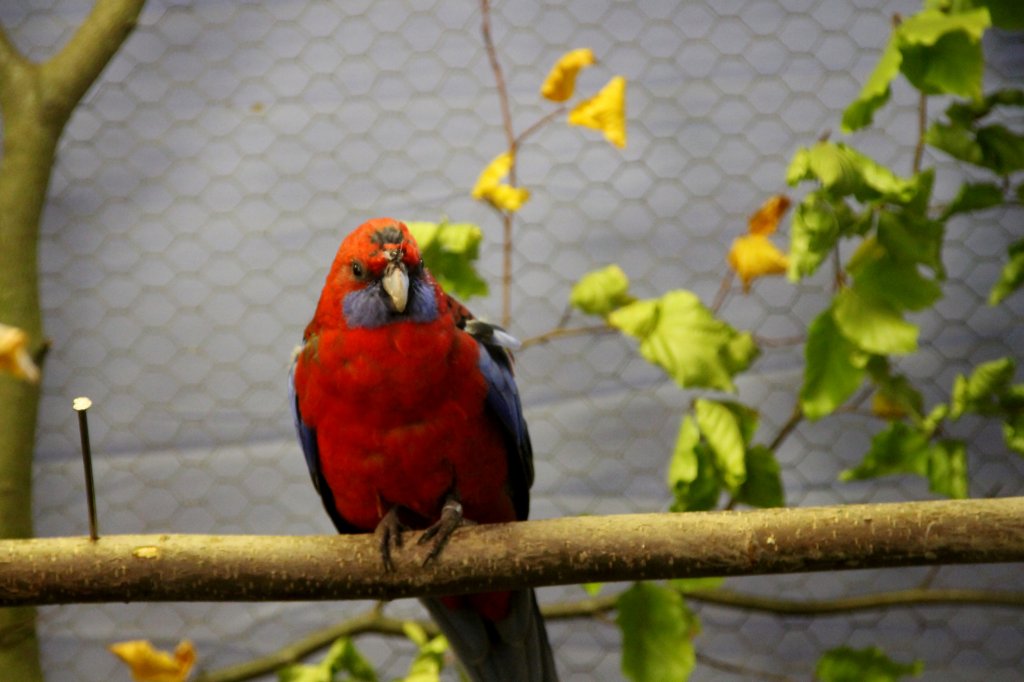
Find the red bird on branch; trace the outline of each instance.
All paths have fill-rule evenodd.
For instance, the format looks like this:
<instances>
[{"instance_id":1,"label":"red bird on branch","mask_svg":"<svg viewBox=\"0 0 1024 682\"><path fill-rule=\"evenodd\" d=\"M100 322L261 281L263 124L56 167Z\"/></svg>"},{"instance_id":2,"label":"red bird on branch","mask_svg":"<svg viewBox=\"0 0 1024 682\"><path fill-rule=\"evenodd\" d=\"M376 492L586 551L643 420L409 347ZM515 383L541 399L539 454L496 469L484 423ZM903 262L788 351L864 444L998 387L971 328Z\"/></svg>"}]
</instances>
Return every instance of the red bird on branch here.
<instances>
[{"instance_id":1,"label":"red bird on branch","mask_svg":"<svg viewBox=\"0 0 1024 682\"><path fill-rule=\"evenodd\" d=\"M376 532L380 540L384 570L392 570L391 552L400 545L402 529L425 529L420 542L433 542L427 561L439 554L453 531L463 522L494 523L527 519L533 472L531 444L513 375L509 347L513 340L500 329L475 320L463 306L445 294L425 268L414 238L402 222L380 217L362 225L344 239L333 262L313 318L306 329L290 375L295 423L312 479L335 526L342 533ZM551 650L533 590L423 599L472 679L481 682L546 682L558 679Z\"/></svg>"}]
</instances>

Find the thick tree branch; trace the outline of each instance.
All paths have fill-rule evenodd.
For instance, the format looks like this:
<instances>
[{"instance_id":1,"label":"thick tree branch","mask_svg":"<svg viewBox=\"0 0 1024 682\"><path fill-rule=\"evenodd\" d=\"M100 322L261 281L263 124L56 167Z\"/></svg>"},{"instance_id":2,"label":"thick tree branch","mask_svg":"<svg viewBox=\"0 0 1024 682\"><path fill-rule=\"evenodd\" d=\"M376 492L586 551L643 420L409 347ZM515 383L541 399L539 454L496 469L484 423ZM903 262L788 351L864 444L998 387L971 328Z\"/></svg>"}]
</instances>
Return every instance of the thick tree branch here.
<instances>
[{"instance_id":1,"label":"thick tree branch","mask_svg":"<svg viewBox=\"0 0 1024 682\"><path fill-rule=\"evenodd\" d=\"M132 28L145 0L99 0L62 51L39 66L24 57L0 26L0 118L3 124L3 149L0 161L0 322L22 328L29 335L32 355L41 356L45 351L39 295L37 256L40 221L60 134L82 96L95 81ZM26 537L31 535L31 467L40 388L5 376L0 378L0 537ZM28 609L0 609L0 667L4 679L42 680L34 627L35 613Z\"/></svg>"},{"instance_id":2,"label":"thick tree branch","mask_svg":"<svg viewBox=\"0 0 1024 682\"><path fill-rule=\"evenodd\" d=\"M318 537L206 536L108 536L94 542L82 537L0 541L0 605L149 601L249 601L382 599L600 581L744 575L897 566L1024 561L1024 497L748 511L563 518L514 524L486 525L460 529L439 560L423 567L424 551L410 543L396 556L394 573L383 573L376 542L371 535Z\"/></svg>"},{"instance_id":3,"label":"thick tree branch","mask_svg":"<svg viewBox=\"0 0 1024 682\"><path fill-rule=\"evenodd\" d=\"M39 72L40 86L46 111L62 127L79 101L93 84L135 26L145 0L97 0L92 10L62 49L48 61L42 64Z\"/></svg>"}]
</instances>

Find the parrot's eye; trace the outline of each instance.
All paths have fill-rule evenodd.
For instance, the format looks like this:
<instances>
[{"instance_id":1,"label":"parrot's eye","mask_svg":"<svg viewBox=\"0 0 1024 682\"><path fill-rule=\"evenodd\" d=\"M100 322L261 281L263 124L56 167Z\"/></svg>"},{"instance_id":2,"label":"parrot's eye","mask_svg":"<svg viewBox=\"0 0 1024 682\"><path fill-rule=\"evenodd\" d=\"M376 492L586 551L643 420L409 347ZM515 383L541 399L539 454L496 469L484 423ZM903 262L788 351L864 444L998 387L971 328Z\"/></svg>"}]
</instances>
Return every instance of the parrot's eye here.
<instances>
[{"instance_id":1,"label":"parrot's eye","mask_svg":"<svg viewBox=\"0 0 1024 682\"><path fill-rule=\"evenodd\" d=\"M351 268L353 276L358 279L362 279L364 275L364 269L361 263L357 261L352 261Z\"/></svg>"}]
</instances>

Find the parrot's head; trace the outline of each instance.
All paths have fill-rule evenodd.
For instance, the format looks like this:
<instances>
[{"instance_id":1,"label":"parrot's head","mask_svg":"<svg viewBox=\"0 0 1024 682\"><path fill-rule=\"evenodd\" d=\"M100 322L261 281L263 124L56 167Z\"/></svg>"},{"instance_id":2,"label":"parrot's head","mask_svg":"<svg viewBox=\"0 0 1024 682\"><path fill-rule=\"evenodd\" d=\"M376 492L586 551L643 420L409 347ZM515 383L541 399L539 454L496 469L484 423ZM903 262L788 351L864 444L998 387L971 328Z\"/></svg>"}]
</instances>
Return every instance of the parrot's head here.
<instances>
[{"instance_id":1,"label":"parrot's head","mask_svg":"<svg viewBox=\"0 0 1024 682\"><path fill-rule=\"evenodd\" d=\"M344 239L334 259L318 312L331 317L340 313L345 325L350 328L366 327L370 328L401 321L426 322L437 318L437 295L433 280L424 267L417 243L405 224L390 218L376 218L361 225Z\"/></svg>"}]
</instances>

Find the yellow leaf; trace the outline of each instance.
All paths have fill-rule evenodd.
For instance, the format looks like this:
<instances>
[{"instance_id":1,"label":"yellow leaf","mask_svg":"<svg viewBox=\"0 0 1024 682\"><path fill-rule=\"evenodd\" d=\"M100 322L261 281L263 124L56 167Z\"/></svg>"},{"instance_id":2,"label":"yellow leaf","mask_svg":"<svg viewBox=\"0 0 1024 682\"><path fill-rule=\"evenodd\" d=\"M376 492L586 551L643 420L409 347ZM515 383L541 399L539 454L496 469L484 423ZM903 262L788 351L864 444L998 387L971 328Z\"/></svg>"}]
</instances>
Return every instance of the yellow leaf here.
<instances>
[{"instance_id":1,"label":"yellow leaf","mask_svg":"<svg viewBox=\"0 0 1024 682\"><path fill-rule=\"evenodd\" d=\"M472 196L476 199L487 201L499 209L511 212L517 211L528 200L530 195L528 189L515 187L500 182L511 171L513 160L512 154L506 151L494 158L481 173L472 191Z\"/></svg>"},{"instance_id":2,"label":"yellow leaf","mask_svg":"<svg viewBox=\"0 0 1024 682\"><path fill-rule=\"evenodd\" d=\"M511 170L513 159L512 155L506 151L494 158L481 173L472 191L473 198L480 199L485 198L487 193L497 186L500 182Z\"/></svg>"},{"instance_id":3,"label":"yellow leaf","mask_svg":"<svg viewBox=\"0 0 1024 682\"><path fill-rule=\"evenodd\" d=\"M28 351L28 335L22 329L6 325L0 323L0 372L6 372L18 378L34 383L39 381L39 370Z\"/></svg>"},{"instance_id":4,"label":"yellow leaf","mask_svg":"<svg viewBox=\"0 0 1024 682\"><path fill-rule=\"evenodd\" d=\"M488 201L498 208L506 211L513 212L517 211L528 200L530 196L529 190L522 188L518 188L503 184L499 184L487 193L486 197Z\"/></svg>"},{"instance_id":5,"label":"yellow leaf","mask_svg":"<svg viewBox=\"0 0 1024 682\"><path fill-rule=\"evenodd\" d=\"M728 256L728 263L740 277L743 283L744 291L749 291L750 284L753 279L764 276L784 274L788 267L788 257L777 248L765 235L759 234L743 235L734 240Z\"/></svg>"},{"instance_id":6,"label":"yellow leaf","mask_svg":"<svg viewBox=\"0 0 1024 682\"><path fill-rule=\"evenodd\" d=\"M568 124L592 128L601 131L607 140L616 146L622 148L626 146L625 100L626 80L623 76L616 76L609 81L597 95L577 105L568 115Z\"/></svg>"},{"instance_id":7,"label":"yellow leaf","mask_svg":"<svg viewBox=\"0 0 1024 682\"><path fill-rule=\"evenodd\" d=\"M543 83L541 90L542 96L552 101L561 102L568 100L573 95L576 77L580 70L595 63L593 52L588 48L580 48L565 53L554 65Z\"/></svg>"},{"instance_id":8,"label":"yellow leaf","mask_svg":"<svg viewBox=\"0 0 1024 682\"><path fill-rule=\"evenodd\" d=\"M121 659L129 666L133 679L137 682L185 682L196 660L196 654L192 643L187 640L180 642L172 654L154 648L148 640L133 640L110 645L109 650Z\"/></svg>"},{"instance_id":9,"label":"yellow leaf","mask_svg":"<svg viewBox=\"0 0 1024 682\"><path fill-rule=\"evenodd\" d=\"M790 206L790 199L784 195L775 195L770 198L753 214L748 218L748 233L755 235L769 235L775 232L782 217Z\"/></svg>"}]
</instances>

